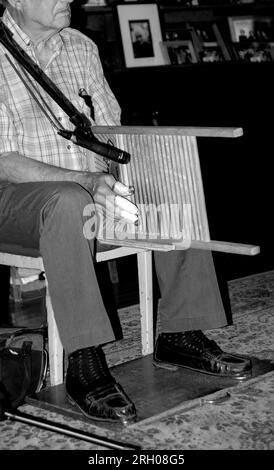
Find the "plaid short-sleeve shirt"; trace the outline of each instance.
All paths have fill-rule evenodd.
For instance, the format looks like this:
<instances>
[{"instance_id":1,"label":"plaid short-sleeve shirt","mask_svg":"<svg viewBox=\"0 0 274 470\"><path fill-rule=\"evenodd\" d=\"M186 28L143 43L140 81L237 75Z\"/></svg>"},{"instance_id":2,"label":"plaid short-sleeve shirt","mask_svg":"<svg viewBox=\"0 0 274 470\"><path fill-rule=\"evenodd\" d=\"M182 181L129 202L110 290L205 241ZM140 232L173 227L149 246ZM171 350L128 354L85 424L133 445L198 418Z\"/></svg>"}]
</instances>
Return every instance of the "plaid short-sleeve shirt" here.
<instances>
[{"instance_id":1,"label":"plaid short-sleeve shirt","mask_svg":"<svg viewBox=\"0 0 274 470\"><path fill-rule=\"evenodd\" d=\"M0 154L13 151L30 158L49 164L68 169L85 171L90 170L103 171L105 167L105 161L93 153L76 145L57 134L57 130L53 127L16 73L4 54L8 54L14 64L18 67L15 60L2 44L0 44ZM84 112L90 119L92 124L103 125L120 125L120 108L104 76L96 45L88 38L78 31L70 28L66 28L51 37L48 41L52 54L44 71L80 112ZM6 9L3 16L3 21L11 31L16 42L38 63L31 40L17 25ZM55 101L31 78L36 85L49 106L64 128L69 129L75 128L68 117ZM90 117L90 110L78 93L81 88L85 89L91 97L95 113L94 123Z\"/></svg>"}]
</instances>

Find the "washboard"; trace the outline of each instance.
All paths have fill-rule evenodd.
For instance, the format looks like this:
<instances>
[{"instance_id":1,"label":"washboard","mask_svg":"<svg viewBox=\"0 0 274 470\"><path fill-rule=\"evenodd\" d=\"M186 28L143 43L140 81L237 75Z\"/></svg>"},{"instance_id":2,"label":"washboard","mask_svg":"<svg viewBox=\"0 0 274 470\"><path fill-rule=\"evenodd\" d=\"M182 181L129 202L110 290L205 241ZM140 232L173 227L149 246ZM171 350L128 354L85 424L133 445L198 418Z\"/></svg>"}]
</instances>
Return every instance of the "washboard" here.
<instances>
[{"instance_id":1,"label":"washboard","mask_svg":"<svg viewBox=\"0 0 274 470\"><path fill-rule=\"evenodd\" d=\"M99 139L111 142L118 147L125 150L131 154L131 159L128 164L119 166L119 180L128 185L133 185L136 193L129 199L137 205L140 214L138 227L130 224L108 221L100 231L98 237L102 243L125 246L140 247L155 250L166 250L196 248L250 255L254 255L260 252L259 246L227 242L211 241L210 237L197 144L197 137L215 137L234 138L243 135L242 128L170 127L155 126L151 127L128 126L112 127L96 127L92 129Z\"/></svg>"}]
</instances>

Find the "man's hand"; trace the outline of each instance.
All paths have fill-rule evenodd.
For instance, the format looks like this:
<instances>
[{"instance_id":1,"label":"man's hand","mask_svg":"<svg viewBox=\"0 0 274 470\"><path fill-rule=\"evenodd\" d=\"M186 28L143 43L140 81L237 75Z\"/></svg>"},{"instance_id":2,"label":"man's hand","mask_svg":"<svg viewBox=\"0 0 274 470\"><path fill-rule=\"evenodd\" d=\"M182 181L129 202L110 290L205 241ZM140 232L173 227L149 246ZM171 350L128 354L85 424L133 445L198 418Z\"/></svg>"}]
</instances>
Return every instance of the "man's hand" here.
<instances>
[{"instance_id":1,"label":"man's hand","mask_svg":"<svg viewBox=\"0 0 274 470\"><path fill-rule=\"evenodd\" d=\"M113 175L104 173L85 173L77 181L84 186L92 195L98 211L103 213L106 217L117 220L123 220L129 223L138 223L138 209L135 204L134 204L126 198L132 195L134 191L134 187L129 187L118 181L116 181Z\"/></svg>"}]
</instances>

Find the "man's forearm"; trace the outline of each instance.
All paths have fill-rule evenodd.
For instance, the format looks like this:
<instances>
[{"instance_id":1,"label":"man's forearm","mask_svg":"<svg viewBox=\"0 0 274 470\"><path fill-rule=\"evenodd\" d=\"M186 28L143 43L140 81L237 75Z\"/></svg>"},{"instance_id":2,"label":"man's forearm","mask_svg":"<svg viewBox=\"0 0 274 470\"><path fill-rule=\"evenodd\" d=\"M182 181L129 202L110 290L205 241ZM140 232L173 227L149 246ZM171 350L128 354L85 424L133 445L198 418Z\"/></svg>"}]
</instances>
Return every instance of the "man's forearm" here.
<instances>
[{"instance_id":1,"label":"man's forearm","mask_svg":"<svg viewBox=\"0 0 274 470\"><path fill-rule=\"evenodd\" d=\"M6 181L15 183L45 181L72 181L80 183L85 173L78 171L66 169L51 165L28 158L21 155L16 152L12 152L0 155L0 181ZM92 178L92 174L89 174L89 178Z\"/></svg>"},{"instance_id":2,"label":"man's forearm","mask_svg":"<svg viewBox=\"0 0 274 470\"><path fill-rule=\"evenodd\" d=\"M137 220L137 210L136 205L126 199L126 197L132 195L132 189L119 182L120 186L115 185L117 182L112 174L105 173L91 172L70 170L50 165L22 156L15 152L10 152L5 154L0 154L0 181L16 183L60 181L74 182L79 184L89 192L98 208L101 207L106 215L117 220L122 219L130 223L135 223Z\"/></svg>"}]
</instances>

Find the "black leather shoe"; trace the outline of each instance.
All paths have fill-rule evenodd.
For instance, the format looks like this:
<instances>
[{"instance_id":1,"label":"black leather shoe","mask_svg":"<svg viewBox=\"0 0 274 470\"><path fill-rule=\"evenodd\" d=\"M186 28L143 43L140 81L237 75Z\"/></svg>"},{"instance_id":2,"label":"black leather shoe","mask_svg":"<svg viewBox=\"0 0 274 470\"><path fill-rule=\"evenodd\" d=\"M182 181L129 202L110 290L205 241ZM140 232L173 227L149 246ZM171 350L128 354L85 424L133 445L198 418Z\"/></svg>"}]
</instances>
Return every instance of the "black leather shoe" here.
<instances>
[{"instance_id":1,"label":"black leather shoe","mask_svg":"<svg viewBox=\"0 0 274 470\"><path fill-rule=\"evenodd\" d=\"M136 410L134 405L124 391L121 385L117 383L110 373L106 362L104 353L101 347L92 347L77 351L69 357L69 364L66 379L66 393L70 402L77 406L84 415L91 419L118 423L127 424L136 420Z\"/></svg>"},{"instance_id":2,"label":"black leather shoe","mask_svg":"<svg viewBox=\"0 0 274 470\"><path fill-rule=\"evenodd\" d=\"M200 330L192 331L180 333L162 333L158 337L154 353L154 366L171 368L169 366L181 367L191 369L199 372L241 380L246 379L252 375L252 365L250 360L241 356L223 352L216 342L207 338Z\"/></svg>"}]
</instances>

